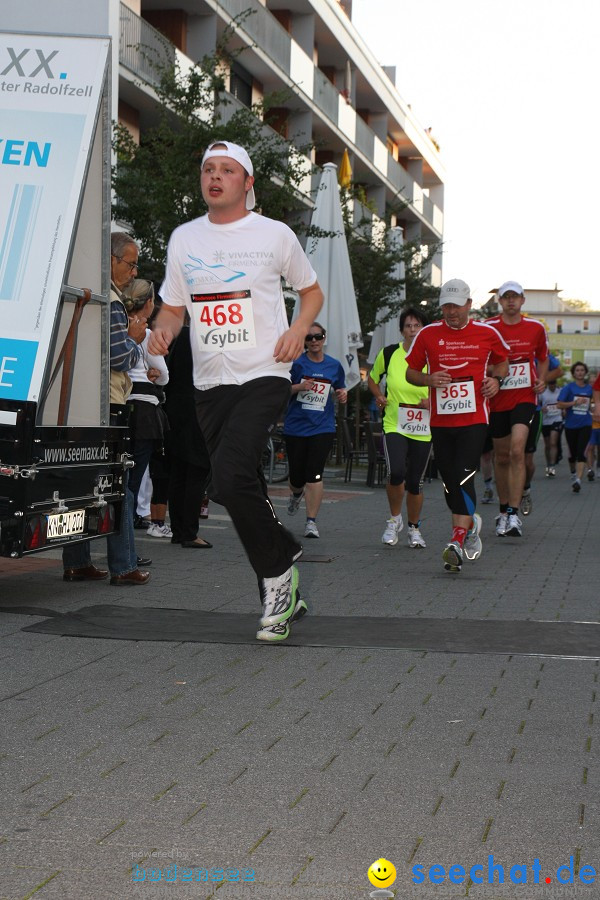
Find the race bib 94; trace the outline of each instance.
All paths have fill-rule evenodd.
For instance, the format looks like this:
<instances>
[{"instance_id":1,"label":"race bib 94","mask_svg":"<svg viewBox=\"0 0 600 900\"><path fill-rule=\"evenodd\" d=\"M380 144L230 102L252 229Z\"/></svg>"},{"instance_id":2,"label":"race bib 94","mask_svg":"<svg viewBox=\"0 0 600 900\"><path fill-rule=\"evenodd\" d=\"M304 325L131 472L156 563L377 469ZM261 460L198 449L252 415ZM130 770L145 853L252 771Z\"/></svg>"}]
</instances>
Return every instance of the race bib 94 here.
<instances>
[{"instance_id":1,"label":"race bib 94","mask_svg":"<svg viewBox=\"0 0 600 900\"><path fill-rule=\"evenodd\" d=\"M255 328L250 290L234 291L191 295L196 345L201 352L234 351L250 349L256 346Z\"/></svg>"}]
</instances>

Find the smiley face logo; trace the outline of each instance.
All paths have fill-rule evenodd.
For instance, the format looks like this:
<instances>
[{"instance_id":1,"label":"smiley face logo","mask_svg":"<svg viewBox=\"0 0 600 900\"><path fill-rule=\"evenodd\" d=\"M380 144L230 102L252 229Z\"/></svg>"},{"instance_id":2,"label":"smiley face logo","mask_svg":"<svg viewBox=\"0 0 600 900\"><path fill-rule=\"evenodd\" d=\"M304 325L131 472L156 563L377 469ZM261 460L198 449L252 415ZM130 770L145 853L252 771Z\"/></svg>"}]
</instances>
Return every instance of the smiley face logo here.
<instances>
[{"instance_id":1,"label":"smiley face logo","mask_svg":"<svg viewBox=\"0 0 600 900\"><path fill-rule=\"evenodd\" d=\"M371 864L367 873L369 880L375 887L385 888L393 884L396 878L396 870L393 864L384 858L380 858Z\"/></svg>"}]
</instances>

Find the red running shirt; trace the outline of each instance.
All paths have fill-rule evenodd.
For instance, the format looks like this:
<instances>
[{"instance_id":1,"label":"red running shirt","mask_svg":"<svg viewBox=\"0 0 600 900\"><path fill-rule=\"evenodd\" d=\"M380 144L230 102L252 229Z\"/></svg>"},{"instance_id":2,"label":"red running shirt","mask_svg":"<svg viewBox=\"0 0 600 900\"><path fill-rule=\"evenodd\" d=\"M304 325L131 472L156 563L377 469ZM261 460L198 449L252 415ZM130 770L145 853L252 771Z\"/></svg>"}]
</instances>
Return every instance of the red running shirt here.
<instances>
[{"instance_id":1,"label":"red running shirt","mask_svg":"<svg viewBox=\"0 0 600 900\"><path fill-rule=\"evenodd\" d=\"M517 324L506 324L500 315L487 320L487 324L493 326L501 335L510 348L509 365L509 374L499 392L491 401L491 412L511 410L520 403L538 403L533 387L536 377L535 360L544 361L548 356L548 346L545 327L537 320L523 316Z\"/></svg>"},{"instance_id":2,"label":"red running shirt","mask_svg":"<svg viewBox=\"0 0 600 900\"><path fill-rule=\"evenodd\" d=\"M418 332L405 359L409 367L420 371L427 365L429 373L446 369L452 376L453 382L443 388L430 389L432 426L452 427L488 423L489 419L488 401L481 395L481 389L488 365L499 363L508 357L509 349L495 329L485 323L470 320L463 329L452 329L441 320L425 327Z\"/></svg>"}]
</instances>

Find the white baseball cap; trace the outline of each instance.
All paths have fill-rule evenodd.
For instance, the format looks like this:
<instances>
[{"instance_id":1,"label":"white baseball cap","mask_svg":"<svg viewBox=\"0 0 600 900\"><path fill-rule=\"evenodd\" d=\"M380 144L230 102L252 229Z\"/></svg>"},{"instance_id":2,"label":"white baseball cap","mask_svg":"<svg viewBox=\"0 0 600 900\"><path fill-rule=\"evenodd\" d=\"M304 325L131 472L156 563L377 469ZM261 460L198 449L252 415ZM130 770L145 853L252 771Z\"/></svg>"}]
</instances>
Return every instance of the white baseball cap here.
<instances>
[{"instance_id":1,"label":"white baseball cap","mask_svg":"<svg viewBox=\"0 0 600 900\"><path fill-rule=\"evenodd\" d=\"M524 291L521 285L515 281L508 281L503 283L498 290L498 297L500 298L506 293L510 291L520 295L524 295Z\"/></svg>"},{"instance_id":2,"label":"white baseball cap","mask_svg":"<svg viewBox=\"0 0 600 900\"><path fill-rule=\"evenodd\" d=\"M203 167L206 160L213 157L227 157L233 159L241 165L250 176L253 176L253 166L247 151L241 146L231 142L218 140L211 143L203 155L201 166ZM254 209L256 203L254 189L253 185L246 194L246 209L250 210Z\"/></svg>"},{"instance_id":3,"label":"white baseball cap","mask_svg":"<svg viewBox=\"0 0 600 900\"><path fill-rule=\"evenodd\" d=\"M460 306L464 306L471 299L470 294L470 288L468 284L462 280L458 279L452 279L443 284L440 291L439 302L439 306L450 303Z\"/></svg>"}]
</instances>

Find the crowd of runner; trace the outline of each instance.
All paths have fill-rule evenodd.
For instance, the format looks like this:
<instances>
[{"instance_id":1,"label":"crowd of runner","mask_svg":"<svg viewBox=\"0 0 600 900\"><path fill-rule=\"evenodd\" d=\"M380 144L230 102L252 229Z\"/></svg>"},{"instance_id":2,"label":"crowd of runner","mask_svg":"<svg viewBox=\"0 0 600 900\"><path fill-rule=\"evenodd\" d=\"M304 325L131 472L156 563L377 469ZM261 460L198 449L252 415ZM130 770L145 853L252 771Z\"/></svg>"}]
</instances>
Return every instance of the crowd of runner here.
<instances>
[{"instance_id":1,"label":"crowd of runner","mask_svg":"<svg viewBox=\"0 0 600 900\"><path fill-rule=\"evenodd\" d=\"M274 643L287 639L293 623L306 612L295 563L304 550L298 538L281 523L268 496L261 460L272 429L282 421L290 467L288 514L293 517L305 503L304 539L319 539L317 519L323 497L323 474L336 434L336 407L347 402L343 364L326 353L327 332L318 319L324 298L315 273L294 234L285 225L253 212L255 201L252 162L243 147L224 141L211 144L201 160L201 188L209 213L176 229L169 242L161 308L148 339L148 351L155 359L166 355L188 319L196 414L210 456L210 498L226 507L257 577L261 611L256 638ZM452 520L441 556L445 571L455 574L482 555L482 520L477 510L476 481L480 470L484 479L483 502L494 502L494 483L498 502L495 532L500 539L522 537L522 518L534 509L531 488L538 437L543 434L547 477L554 477L561 452L561 433L564 427L574 492L579 492L584 478L594 479L600 427L600 377L591 387L584 362L571 366L571 379L559 391L556 381L565 374L549 352L544 324L522 313L526 295L518 282L507 281L498 289L499 314L483 322L471 317L471 288L455 278L441 286L439 301L441 318L428 324L420 308L404 309L400 318L401 341L379 351L367 381L377 410L383 417L382 447L387 467L387 502L390 509L380 541L394 548L404 527L402 508L405 504L407 544L413 550L427 548L421 527L424 475L433 458ZM294 287L300 296L298 317L288 326L281 279Z\"/></svg>"}]
</instances>

